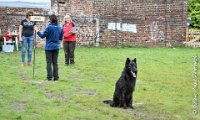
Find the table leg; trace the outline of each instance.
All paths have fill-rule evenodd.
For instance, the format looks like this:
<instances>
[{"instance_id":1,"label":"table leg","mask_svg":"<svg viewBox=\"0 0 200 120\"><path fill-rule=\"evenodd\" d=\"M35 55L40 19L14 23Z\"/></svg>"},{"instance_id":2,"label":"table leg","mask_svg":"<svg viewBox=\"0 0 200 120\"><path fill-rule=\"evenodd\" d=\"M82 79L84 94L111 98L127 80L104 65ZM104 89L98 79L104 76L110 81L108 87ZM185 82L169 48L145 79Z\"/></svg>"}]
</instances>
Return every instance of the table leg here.
<instances>
[{"instance_id":1,"label":"table leg","mask_svg":"<svg viewBox=\"0 0 200 120\"><path fill-rule=\"evenodd\" d=\"M4 45L6 45L6 37L2 37L4 38Z\"/></svg>"},{"instance_id":2,"label":"table leg","mask_svg":"<svg viewBox=\"0 0 200 120\"><path fill-rule=\"evenodd\" d=\"M16 49L18 52L18 37L16 35L15 39Z\"/></svg>"}]
</instances>

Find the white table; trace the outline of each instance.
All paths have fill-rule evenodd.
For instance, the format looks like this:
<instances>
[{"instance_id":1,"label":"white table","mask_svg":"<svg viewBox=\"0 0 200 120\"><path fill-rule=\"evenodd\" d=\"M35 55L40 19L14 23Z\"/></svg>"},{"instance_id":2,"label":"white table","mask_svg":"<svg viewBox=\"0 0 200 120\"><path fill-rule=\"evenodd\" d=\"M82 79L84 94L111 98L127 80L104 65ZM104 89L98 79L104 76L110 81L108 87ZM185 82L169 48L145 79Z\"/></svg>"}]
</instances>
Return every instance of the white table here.
<instances>
[{"instance_id":1,"label":"white table","mask_svg":"<svg viewBox=\"0 0 200 120\"><path fill-rule=\"evenodd\" d=\"M0 35L2 36L4 40L4 44L3 45L5 46L10 44L15 43L16 49L18 52L18 35ZM12 41L14 40L9 40L7 42L6 37L11 37L11 39L15 38L14 39L16 40Z\"/></svg>"}]
</instances>

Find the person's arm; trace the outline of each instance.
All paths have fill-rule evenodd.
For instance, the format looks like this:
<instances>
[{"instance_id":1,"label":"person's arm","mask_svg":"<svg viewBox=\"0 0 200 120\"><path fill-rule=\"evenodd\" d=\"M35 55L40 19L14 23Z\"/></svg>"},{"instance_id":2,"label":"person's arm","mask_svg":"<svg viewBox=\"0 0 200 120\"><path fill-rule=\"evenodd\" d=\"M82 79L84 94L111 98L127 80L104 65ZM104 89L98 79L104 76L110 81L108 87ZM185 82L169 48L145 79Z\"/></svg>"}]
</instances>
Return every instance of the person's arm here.
<instances>
[{"instance_id":1,"label":"person's arm","mask_svg":"<svg viewBox=\"0 0 200 120\"><path fill-rule=\"evenodd\" d=\"M63 29L64 37L68 37L74 34L74 33L71 32L72 27L71 26L67 26L65 30L65 27L63 27Z\"/></svg>"},{"instance_id":2,"label":"person's arm","mask_svg":"<svg viewBox=\"0 0 200 120\"><path fill-rule=\"evenodd\" d=\"M77 31L70 31L71 36L73 34L77 34L79 32Z\"/></svg>"},{"instance_id":3,"label":"person's arm","mask_svg":"<svg viewBox=\"0 0 200 120\"><path fill-rule=\"evenodd\" d=\"M33 34L35 35L37 33L35 29L34 29L36 26L36 22L34 22L33 29ZM37 27L37 29L38 29L38 28Z\"/></svg>"},{"instance_id":4,"label":"person's arm","mask_svg":"<svg viewBox=\"0 0 200 120\"><path fill-rule=\"evenodd\" d=\"M61 28L61 34L60 32L59 40L63 40L63 30Z\"/></svg>"},{"instance_id":5,"label":"person's arm","mask_svg":"<svg viewBox=\"0 0 200 120\"><path fill-rule=\"evenodd\" d=\"M76 31L70 31L70 33L69 31L70 35L75 34L78 32Z\"/></svg>"},{"instance_id":6,"label":"person's arm","mask_svg":"<svg viewBox=\"0 0 200 120\"><path fill-rule=\"evenodd\" d=\"M49 27L46 28L44 32L45 33L41 33L37 27L34 27L35 30L38 36L43 39L44 38L48 36L49 34L48 35L49 31Z\"/></svg>"},{"instance_id":7,"label":"person's arm","mask_svg":"<svg viewBox=\"0 0 200 120\"><path fill-rule=\"evenodd\" d=\"M21 24L19 27L19 34L18 32L19 37L19 41L22 41L22 34L23 26Z\"/></svg>"}]
</instances>

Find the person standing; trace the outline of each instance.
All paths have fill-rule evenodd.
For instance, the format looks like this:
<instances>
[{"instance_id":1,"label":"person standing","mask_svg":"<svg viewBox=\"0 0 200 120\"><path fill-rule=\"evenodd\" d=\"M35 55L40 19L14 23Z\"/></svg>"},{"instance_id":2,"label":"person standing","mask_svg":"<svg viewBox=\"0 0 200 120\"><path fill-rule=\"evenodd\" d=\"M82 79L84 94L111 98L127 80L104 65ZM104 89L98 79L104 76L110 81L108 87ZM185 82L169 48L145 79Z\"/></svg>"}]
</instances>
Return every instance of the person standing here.
<instances>
[{"instance_id":1,"label":"person standing","mask_svg":"<svg viewBox=\"0 0 200 120\"><path fill-rule=\"evenodd\" d=\"M39 32L38 28L37 27L33 28L36 30L38 36L43 39L44 38L46 37L45 51L46 57L46 61L47 67L46 65L47 73L47 80L49 81L53 79L55 81L57 81L59 79L58 70L58 56L59 52L60 42L63 38L63 33L61 27L58 26L58 23L56 15L52 15L48 18L50 19L50 23L47 27L43 33ZM53 65L53 69L52 71L52 67Z\"/></svg>"},{"instance_id":2,"label":"person standing","mask_svg":"<svg viewBox=\"0 0 200 120\"><path fill-rule=\"evenodd\" d=\"M19 40L22 41L22 49L21 58L22 66L26 65L25 64L25 58L26 52L28 49L28 66L29 66L33 65L31 64L32 56L32 50L34 42L34 27L36 23L34 21L30 21L31 16L33 16L33 11L28 11L26 14L26 19L22 20L20 25L19 28Z\"/></svg>"},{"instance_id":3,"label":"person standing","mask_svg":"<svg viewBox=\"0 0 200 120\"><path fill-rule=\"evenodd\" d=\"M72 24L72 20L70 16L68 15L67 14L64 18L65 25L64 23L63 27L63 31L64 35L63 45L65 56L65 65L74 64L75 64L74 57L75 56L74 53L76 45L76 31L71 31L72 27L76 26L74 24L73 22Z\"/></svg>"}]
</instances>

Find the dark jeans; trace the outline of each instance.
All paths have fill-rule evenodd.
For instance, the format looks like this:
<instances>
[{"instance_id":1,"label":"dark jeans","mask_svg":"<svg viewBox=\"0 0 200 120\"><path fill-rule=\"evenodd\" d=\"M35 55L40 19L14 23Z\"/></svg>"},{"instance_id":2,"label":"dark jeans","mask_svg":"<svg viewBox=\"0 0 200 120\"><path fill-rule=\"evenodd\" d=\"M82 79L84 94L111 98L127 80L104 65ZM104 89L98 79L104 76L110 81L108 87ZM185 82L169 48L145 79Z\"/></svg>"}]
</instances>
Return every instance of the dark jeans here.
<instances>
[{"instance_id":1,"label":"dark jeans","mask_svg":"<svg viewBox=\"0 0 200 120\"><path fill-rule=\"evenodd\" d=\"M58 80L59 76L58 75L58 61L57 63L58 58L59 50L50 50L52 51L49 50L44 52L46 53L46 60L47 68L46 66L47 72L47 79L50 80L52 79L52 75L54 78L54 80ZM53 66L53 74L52 73L52 64Z\"/></svg>"},{"instance_id":2,"label":"dark jeans","mask_svg":"<svg viewBox=\"0 0 200 120\"><path fill-rule=\"evenodd\" d=\"M76 45L76 41L71 42L70 40L70 42L66 41L63 41L63 45L65 56L65 64L69 64L70 61L70 64L74 64L74 53Z\"/></svg>"}]
</instances>

